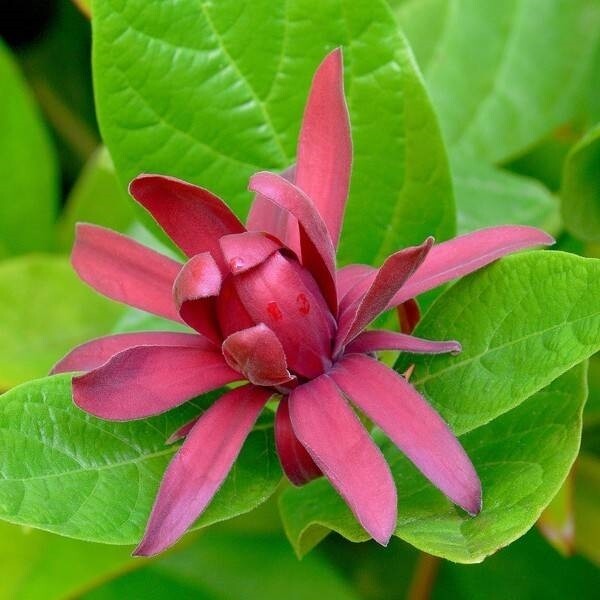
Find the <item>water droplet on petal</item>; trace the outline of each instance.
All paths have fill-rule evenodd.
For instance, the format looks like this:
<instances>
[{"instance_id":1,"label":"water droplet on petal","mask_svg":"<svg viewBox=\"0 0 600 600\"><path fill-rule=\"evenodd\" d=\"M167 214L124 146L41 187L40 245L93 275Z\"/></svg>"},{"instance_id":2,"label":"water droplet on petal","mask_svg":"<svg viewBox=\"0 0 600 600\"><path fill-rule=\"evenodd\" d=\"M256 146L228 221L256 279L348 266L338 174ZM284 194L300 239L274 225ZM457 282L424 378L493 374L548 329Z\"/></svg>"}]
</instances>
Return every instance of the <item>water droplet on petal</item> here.
<instances>
[{"instance_id":1,"label":"water droplet on petal","mask_svg":"<svg viewBox=\"0 0 600 600\"><path fill-rule=\"evenodd\" d=\"M233 257L229 262L230 269L233 274L235 274L243 269L245 265L245 260L241 257Z\"/></svg>"},{"instance_id":2,"label":"water droplet on petal","mask_svg":"<svg viewBox=\"0 0 600 600\"><path fill-rule=\"evenodd\" d=\"M310 303L304 293L299 293L296 300L300 314L307 315L310 311Z\"/></svg>"},{"instance_id":3,"label":"water droplet on petal","mask_svg":"<svg viewBox=\"0 0 600 600\"><path fill-rule=\"evenodd\" d=\"M269 302L267 305L267 311L273 320L277 321L281 320L283 316L281 311L277 303L277 302L272 301L274 302Z\"/></svg>"}]
</instances>

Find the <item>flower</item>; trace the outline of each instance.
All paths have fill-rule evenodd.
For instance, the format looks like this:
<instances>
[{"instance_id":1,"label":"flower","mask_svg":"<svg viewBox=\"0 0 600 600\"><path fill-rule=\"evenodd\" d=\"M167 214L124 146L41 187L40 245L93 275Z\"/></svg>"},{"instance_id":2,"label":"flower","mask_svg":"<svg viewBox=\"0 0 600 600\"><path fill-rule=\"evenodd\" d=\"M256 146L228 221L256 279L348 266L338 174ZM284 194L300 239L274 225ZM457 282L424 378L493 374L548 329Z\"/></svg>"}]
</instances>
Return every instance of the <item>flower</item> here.
<instances>
[{"instance_id":1,"label":"flower","mask_svg":"<svg viewBox=\"0 0 600 600\"><path fill-rule=\"evenodd\" d=\"M437 488L468 513L477 514L481 507L481 485L473 465L446 423L406 379L374 358L377 351L386 349L431 353L460 351L459 342L422 340L406 333L418 318L414 296L473 271L510 252L554 241L546 234L532 227L510 226L481 230L434 246L432 237L419 246L403 249L388 257L380 268L352 264L336 271L335 256L349 184L352 155L349 122L343 91L341 51L337 49L327 56L316 72L303 119L295 167L280 175L263 171L251 177L249 187L256 195L245 227L219 198L202 188L162 175L140 175L130 184L130 193L156 220L190 260L183 265L117 233L88 224L79 224L72 256L73 267L85 282L112 299L190 326L193 333L153 332L127 333L94 340L75 349L56 365L54 372L85 371L73 379L74 403L90 414L109 420L139 419L164 412L206 392L240 380L248 383L225 392L205 413L173 434L172 439L186 438L165 473L144 537L135 554L154 555L174 543L205 509L225 479L263 407L272 396L279 398L275 422L276 445L283 469L292 482L300 485L323 473L347 503L362 526L378 542L385 545L395 529L397 513L396 487L386 461L352 408L352 404L374 422ZM399 306L405 333L364 329L383 311Z\"/></svg>"}]
</instances>

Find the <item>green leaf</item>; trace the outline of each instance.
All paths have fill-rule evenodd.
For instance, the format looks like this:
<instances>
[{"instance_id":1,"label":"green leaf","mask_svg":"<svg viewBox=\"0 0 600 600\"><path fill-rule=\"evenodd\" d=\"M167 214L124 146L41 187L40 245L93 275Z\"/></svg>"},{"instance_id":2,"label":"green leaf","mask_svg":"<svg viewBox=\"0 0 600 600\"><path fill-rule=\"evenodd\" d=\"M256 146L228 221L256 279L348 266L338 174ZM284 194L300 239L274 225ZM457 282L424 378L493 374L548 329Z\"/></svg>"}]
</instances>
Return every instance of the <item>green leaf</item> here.
<instances>
[{"instance_id":1,"label":"green leaf","mask_svg":"<svg viewBox=\"0 0 600 600\"><path fill-rule=\"evenodd\" d=\"M576 364L594 354L600 347L600 260L583 258L561 252L526 252L506 258L458 282L435 302L415 331L415 335L429 339L458 339L464 350L457 356L403 356L397 368L401 371L411 363L417 364L410 381L426 396L459 434L484 424L514 407Z\"/></svg>"},{"instance_id":2,"label":"green leaf","mask_svg":"<svg viewBox=\"0 0 600 600\"><path fill-rule=\"evenodd\" d=\"M477 517L471 518L450 503L386 440L382 447L399 489L399 520L395 534L424 551L453 561L468 563L477 562L521 536L530 528L559 489L577 454L581 432L581 415L586 393L584 364L576 367L512 410L487 424L483 424L459 438L476 467L483 485L483 510ZM288 489L280 497L280 506L286 532L298 554L303 555L331 529L354 541L361 541L367 538L343 502L322 478L302 488Z\"/></svg>"},{"instance_id":3,"label":"green leaf","mask_svg":"<svg viewBox=\"0 0 600 600\"><path fill-rule=\"evenodd\" d=\"M201 412L218 394L209 394L174 411L146 420L127 422L111 422L93 418L72 404L70 376L62 375L30 382L3 394L0 406L0 434L3 451L0 457L0 518L78 539L116 544L134 544L141 537L164 470L177 449L177 445L166 445L165 440L180 426ZM265 500L273 493L281 475L273 444L272 419L263 418L250 435L230 475L198 523L203 526L249 511Z\"/></svg>"},{"instance_id":4,"label":"green leaf","mask_svg":"<svg viewBox=\"0 0 600 600\"><path fill-rule=\"evenodd\" d=\"M561 194L562 204L562 213L566 229L577 237L587 241L600 241L600 122L574 146L567 157L563 174Z\"/></svg>"},{"instance_id":5,"label":"green leaf","mask_svg":"<svg viewBox=\"0 0 600 600\"><path fill-rule=\"evenodd\" d=\"M59 243L62 250L70 251L74 239L75 223L80 222L88 222L107 227L125 233L132 223L135 216L133 200L124 192L119 183L108 151L102 147L95 152L86 165L74 187L68 197L65 209L58 224Z\"/></svg>"},{"instance_id":6,"label":"green leaf","mask_svg":"<svg viewBox=\"0 0 600 600\"><path fill-rule=\"evenodd\" d=\"M600 459L596 456L582 453L577 461L575 476L576 489L575 494L575 541L577 550L600 566L600 548L598 544L600 537Z\"/></svg>"},{"instance_id":7,"label":"green leaf","mask_svg":"<svg viewBox=\"0 0 600 600\"><path fill-rule=\"evenodd\" d=\"M124 598L174 598L200 598L207 600L279 600L283 598L291 600L312 600L316 598L328 598L332 600L355 600L359 597L323 557L316 554L298 562L284 537L280 535L248 534L210 530L205 533L190 547L161 558L151 565L121 578L85 596L85 600L120 600Z\"/></svg>"},{"instance_id":8,"label":"green leaf","mask_svg":"<svg viewBox=\"0 0 600 600\"><path fill-rule=\"evenodd\" d=\"M77 344L110 332L123 310L120 306L98 295L78 279L67 258L58 256L31 255L4 260L0 265L0 391L32 378L44 376L59 359Z\"/></svg>"},{"instance_id":9,"label":"green leaf","mask_svg":"<svg viewBox=\"0 0 600 600\"><path fill-rule=\"evenodd\" d=\"M449 147L485 161L500 162L521 153L554 129L577 114L587 89L600 28L600 8L596 0L505 0L498 2L477 2L470 0L413 0L399 4L396 10L399 22L413 45Z\"/></svg>"},{"instance_id":10,"label":"green leaf","mask_svg":"<svg viewBox=\"0 0 600 600\"><path fill-rule=\"evenodd\" d=\"M376 0L367 4L341 0L319 3L308 0L258 0L254 2L187 0L149 5L145 0L119 0L109 3L96 1L93 11L93 57L98 114L102 133L123 183L143 171L166 173L203 185L221 195L241 216L247 212L250 196L246 189L249 175L261 169L282 169L293 163L301 117L314 70L329 50L342 45L346 67L346 88L354 137L354 169L340 261L378 262L397 247L421 242L428 234L443 240L454 233L454 212L449 169L437 122L413 58L385 2Z\"/></svg>"},{"instance_id":11,"label":"green leaf","mask_svg":"<svg viewBox=\"0 0 600 600\"><path fill-rule=\"evenodd\" d=\"M58 178L55 155L46 131L26 84L8 50L0 39L0 80L2 87L0 98L0 176L0 257L51 248L53 240L53 224L57 208Z\"/></svg>"},{"instance_id":12,"label":"green leaf","mask_svg":"<svg viewBox=\"0 0 600 600\"><path fill-rule=\"evenodd\" d=\"M453 160L453 179L457 210L458 232L464 233L485 227L508 224L515 224L535 226L554 234L560 230L560 221L558 202L543 185L533 179L516 175L478 161L467 160Z\"/></svg>"},{"instance_id":13,"label":"green leaf","mask_svg":"<svg viewBox=\"0 0 600 600\"><path fill-rule=\"evenodd\" d=\"M114 577L134 566L142 566L145 561L132 560L129 548L107 545L94 544L69 539L37 530L29 529L0 522L0 563L2 567L2 586L0 590L0 600L60 600L77 597L91 585L110 577Z\"/></svg>"}]
</instances>

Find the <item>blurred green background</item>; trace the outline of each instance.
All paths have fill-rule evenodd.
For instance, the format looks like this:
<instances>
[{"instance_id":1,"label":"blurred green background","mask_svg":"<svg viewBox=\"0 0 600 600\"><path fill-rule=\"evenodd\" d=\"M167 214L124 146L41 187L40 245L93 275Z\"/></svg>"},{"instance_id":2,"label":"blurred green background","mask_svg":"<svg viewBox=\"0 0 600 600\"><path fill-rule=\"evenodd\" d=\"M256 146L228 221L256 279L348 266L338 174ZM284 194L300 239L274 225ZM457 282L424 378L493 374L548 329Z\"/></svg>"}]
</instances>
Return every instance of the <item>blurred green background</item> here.
<instances>
[{"instance_id":1,"label":"blurred green background","mask_svg":"<svg viewBox=\"0 0 600 600\"><path fill-rule=\"evenodd\" d=\"M562 490L533 530L480 565L456 565L425 555L394 538L386 550L373 543L351 544L332 534L301 562L294 555L282 529L274 498L253 513L187 536L174 550L155 560L132 560L129 548L85 543L0 522L0 599L46 600L81 597L96 600L130 598L285 599L504 598L598 598L600 583L600 357L591 360L582 452ZM0 3L0 340L0 392L46 373L56 359L77 343L110 331L131 316L87 290L72 273L67 259L75 221L86 220L130 232L135 215L101 140L96 120L91 70L91 32L88 4L83 0L25 0ZM564 159L600 117L600 6L583 2L575 15L572 36L578 62L540 64L538 68L561 72L582 71L571 103L542 125L531 116L529 131L507 120L506 135L495 150L482 143L480 159L462 160L460 149L451 155L459 231L505 222L533 223L559 235L560 247L579 254L600 257L599 221L583 206L581 219L561 216L559 199L569 193L579 197L600 192L569 189L580 184L564 176ZM452 139L452 103L469 103L469 89L463 98L450 95L452 72L443 72L443 57L432 55L436 28L446 27L445 36L452 36L452 23L463 14L500 20L524 3L479 2L480 11L451 0L395 1L391 4L415 51L436 108L440 111L445 136ZM465 67L485 58L486 48L495 44L482 27L477 45L464 49ZM542 45L553 25L544 22L543 0L539 0L541 19L521 35ZM600 162L582 166L598 181ZM513 75L527 83L527 69ZM545 109L531 104L532 116ZM587 23L585 36L574 27ZM572 18L570 7L565 3L565 19Z\"/></svg>"}]
</instances>

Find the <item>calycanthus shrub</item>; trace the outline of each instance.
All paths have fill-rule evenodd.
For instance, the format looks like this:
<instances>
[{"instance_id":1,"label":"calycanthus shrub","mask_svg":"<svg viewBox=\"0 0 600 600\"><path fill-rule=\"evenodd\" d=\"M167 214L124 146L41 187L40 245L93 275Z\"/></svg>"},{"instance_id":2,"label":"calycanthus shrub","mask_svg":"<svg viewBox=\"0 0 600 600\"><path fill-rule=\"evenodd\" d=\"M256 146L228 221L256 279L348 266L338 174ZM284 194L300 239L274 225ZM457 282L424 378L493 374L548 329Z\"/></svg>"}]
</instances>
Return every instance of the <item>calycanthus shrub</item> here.
<instances>
[{"instance_id":1,"label":"calycanthus shrub","mask_svg":"<svg viewBox=\"0 0 600 600\"><path fill-rule=\"evenodd\" d=\"M323 474L341 495L363 528L380 544L386 545L397 524L397 490L388 465L359 414L378 426L435 486L469 515L478 514L486 495L473 464L447 424L407 379L376 358L379 350L433 353L460 353L460 340L426 340L409 334L419 317L415 296L476 270L509 253L554 242L548 234L528 226L502 226L476 231L436 245L431 237L418 246L397 250L378 268L355 264L337 270L335 253L341 230L352 165L350 125L343 91L341 50L335 50L326 57L315 73L300 132L296 163L282 174L259 172L250 178L249 189L256 194L245 226L223 201L207 190L165 175L142 174L130 183L130 192L188 257L184 265L115 232L89 224L79 224L72 256L73 267L84 281L107 297L188 326L190 333L168 332L123 333L93 340L76 348L55 366L53 373L81 371L72 381L73 399L77 407L101 419L120 421L144 418L170 410L199 395L232 384L201 416L175 431L165 443L185 439L164 475L144 536L134 554L155 555L175 543L207 507L225 479L262 410L270 400L276 401L275 440L280 462L289 480L298 487ZM367 328L383 312L397 307L403 333Z\"/></svg>"}]
</instances>

